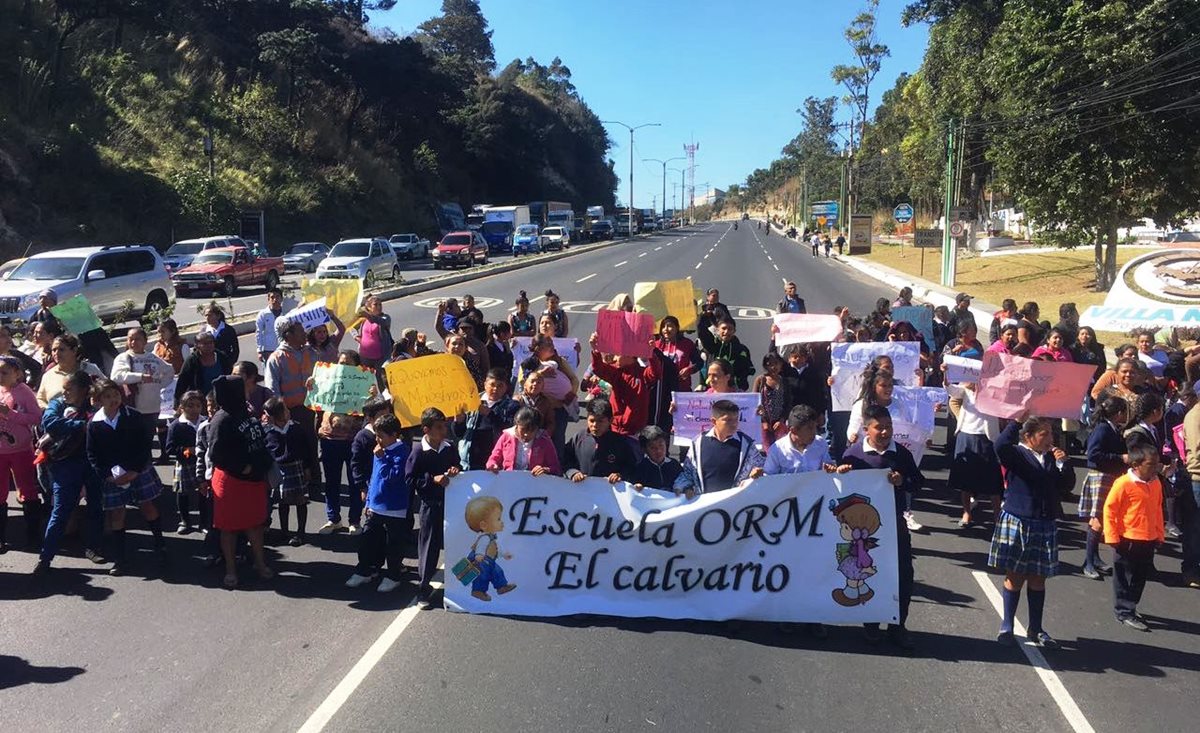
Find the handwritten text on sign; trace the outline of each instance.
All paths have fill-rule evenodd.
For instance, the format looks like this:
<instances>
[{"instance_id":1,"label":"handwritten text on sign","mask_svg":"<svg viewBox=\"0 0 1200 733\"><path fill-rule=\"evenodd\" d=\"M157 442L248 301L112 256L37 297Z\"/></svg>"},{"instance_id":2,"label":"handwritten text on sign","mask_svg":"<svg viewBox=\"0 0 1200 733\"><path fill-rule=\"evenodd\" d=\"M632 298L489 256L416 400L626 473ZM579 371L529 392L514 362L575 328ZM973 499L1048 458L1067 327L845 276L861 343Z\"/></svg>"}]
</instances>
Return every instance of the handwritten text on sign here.
<instances>
[{"instance_id":1,"label":"handwritten text on sign","mask_svg":"<svg viewBox=\"0 0 1200 733\"><path fill-rule=\"evenodd\" d=\"M77 335L102 328L101 324L88 300L83 295L77 295L59 304L55 305L50 308L52 314L60 321L67 331Z\"/></svg>"},{"instance_id":2,"label":"handwritten text on sign","mask_svg":"<svg viewBox=\"0 0 1200 733\"><path fill-rule=\"evenodd\" d=\"M545 617L585 613L637 617L839 623L896 622L898 585L894 493L883 470L853 472L835 476L821 472L763 477L742 488L702 495L692 501L656 490L635 491L627 484L591 478L577 485L553 476L531 478L527 472L469 472L453 478L445 495L446 605L450 611Z\"/></svg>"},{"instance_id":3,"label":"handwritten text on sign","mask_svg":"<svg viewBox=\"0 0 1200 733\"><path fill-rule=\"evenodd\" d=\"M394 411L404 427L411 427L420 424L420 416L423 410L430 407L437 407L448 417L453 417L461 410L465 411L477 409L479 402L479 394L474 381L461 357L451 354L436 354L387 364L385 368L389 393L392 398Z\"/></svg>"},{"instance_id":4,"label":"handwritten text on sign","mask_svg":"<svg viewBox=\"0 0 1200 733\"><path fill-rule=\"evenodd\" d=\"M728 400L738 405L740 411L739 422L739 430L753 437L760 435L761 420L757 413L761 400L760 393L717 393L673 392L672 397L675 407L673 415L674 441L675 445L689 445L692 440L712 428L712 404L719 400Z\"/></svg>"},{"instance_id":5,"label":"handwritten text on sign","mask_svg":"<svg viewBox=\"0 0 1200 733\"><path fill-rule=\"evenodd\" d=\"M914 387L919 385L918 371L920 364L920 347L916 342L865 342L861 343L836 343L831 345L832 373L834 381L831 390L834 411L848 411L858 398L861 387L863 369L877 356L886 355L892 359L894 366L894 375L897 383Z\"/></svg>"},{"instance_id":6,"label":"handwritten text on sign","mask_svg":"<svg viewBox=\"0 0 1200 733\"><path fill-rule=\"evenodd\" d=\"M330 320L325 297L321 297L309 303L294 309L285 314L284 318L290 321L301 323L306 332L326 323Z\"/></svg>"},{"instance_id":7,"label":"handwritten text on sign","mask_svg":"<svg viewBox=\"0 0 1200 733\"><path fill-rule=\"evenodd\" d=\"M977 393L976 405L982 414L1003 418L1015 418L1024 414L1031 416L1075 419L1079 418L1084 397L1089 387L1095 368L1085 364L1041 361L989 351L984 357Z\"/></svg>"},{"instance_id":8,"label":"handwritten text on sign","mask_svg":"<svg viewBox=\"0 0 1200 733\"><path fill-rule=\"evenodd\" d=\"M597 339L596 348L603 353L642 358L649 358L653 352L650 342L654 335L654 316L648 313L636 313L603 309L597 312Z\"/></svg>"},{"instance_id":9,"label":"handwritten text on sign","mask_svg":"<svg viewBox=\"0 0 1200 733\"><path fill-rule=\"evenodd\" d=\"M315 365L312 376L314 388L307 393L305 404L317 410L338 413L361 415L363 407L370 396L371 387L376 385L375 373L369 368L320 362Z\"/></svg>"}]
</instances>

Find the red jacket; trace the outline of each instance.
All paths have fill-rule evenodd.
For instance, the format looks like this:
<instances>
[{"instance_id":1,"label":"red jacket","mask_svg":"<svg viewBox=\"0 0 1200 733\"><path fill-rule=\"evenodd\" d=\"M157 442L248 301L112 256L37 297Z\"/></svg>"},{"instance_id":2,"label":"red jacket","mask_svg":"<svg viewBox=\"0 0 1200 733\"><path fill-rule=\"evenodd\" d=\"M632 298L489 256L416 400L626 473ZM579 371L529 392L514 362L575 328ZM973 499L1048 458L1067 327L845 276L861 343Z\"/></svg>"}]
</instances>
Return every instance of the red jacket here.
<instances>
[{"instance_id":1,"label":"red jacket","mask_svg":"<svg viewBox=\"0 0 1200 733\"><path fill-rule=\"evenodd\" d=\"M542 430L533 439L530 447L529 468L541 465L555 475L563 475L554 445L546 431ZM515 428L510 428L503 431L492 450L486 464L488 468L498 467L503 470L514 470L518 441L515 434Z\"/></svg>"},{"instance_id":2,"label":"red jacket","mask_svg":"<svg viewBox=\"0 0 1200 733\"><path fill-rule=\"evenodd\" d=\"M592 372L611 385L610 403L613 411L612 431L624 436L636 436L649 422L652 385L662 377L661 360L652 357L645 368L635 362L623 368L605 362L599 352L592 351Z\"/></svg>"}]
</instances>

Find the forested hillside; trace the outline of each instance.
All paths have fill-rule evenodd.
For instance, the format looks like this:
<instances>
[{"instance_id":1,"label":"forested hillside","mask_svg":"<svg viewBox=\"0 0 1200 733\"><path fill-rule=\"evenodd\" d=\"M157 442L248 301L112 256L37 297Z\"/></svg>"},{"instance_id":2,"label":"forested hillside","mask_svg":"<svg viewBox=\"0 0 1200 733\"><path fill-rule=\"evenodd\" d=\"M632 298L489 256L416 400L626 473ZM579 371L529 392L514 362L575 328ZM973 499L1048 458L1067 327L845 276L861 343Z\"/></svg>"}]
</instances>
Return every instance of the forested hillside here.
<instances>
[{"instance_id":1,"label":"forested hillside","mask_svg":"<svg viewBox=\"0 0 1200 733\"><path fill-rule=\"evenodd\" d=\"M277 249L289 241L433 229L431 204L436 201L504 203L548 198L587 204L612 204L615 178L606 155L610 140L572 84L569 70L557 57L545 66L531 58L497 69L487 24L475 0L444 0L442 15L423 24L412 37L399 38L368 27L368 15L393 0L0 0L0 246L8 257L32 242L35 250L64 244L144 241L165 244L173 239L232 230L238 209L265 209L269 243ZM205 137L212 138L212 159L206 156Z\"/></svg>"}]
</instances>

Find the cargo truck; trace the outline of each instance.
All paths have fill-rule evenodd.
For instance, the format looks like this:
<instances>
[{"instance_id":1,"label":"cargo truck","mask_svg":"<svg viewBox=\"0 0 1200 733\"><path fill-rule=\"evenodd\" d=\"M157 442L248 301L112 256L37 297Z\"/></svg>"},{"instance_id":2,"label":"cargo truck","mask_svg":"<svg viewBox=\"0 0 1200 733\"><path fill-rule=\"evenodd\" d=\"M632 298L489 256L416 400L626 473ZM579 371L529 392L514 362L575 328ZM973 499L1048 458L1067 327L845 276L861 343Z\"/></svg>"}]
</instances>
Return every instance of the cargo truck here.
<instances>
[{"instance_id":1,"label":"cargo truck","mask_svg":"<svg viewBox=\"0 0 1200 733\"><path fill-rule=\"evenodd\" d=\"M535 201L528 204L530 222L538 224L540 228L544 228L550 225L549 218L550 212L555 211L569 210L573 208L570 203L557 201Z\"/></svg>"},{"instance_id":2,"label":"cargo truck","mask_svg":"<svg viewBox=\"0 0 1200 733\"><path fill-rule=\"evenodd\" d=\"M512 252L513 238L516 228L521 225L531 223L529 206L518 205L516 206L495 206L487 208L484 212L484 221L481 227L481 233L488 244L489 252Z\"/></svg>"}]
</instances>

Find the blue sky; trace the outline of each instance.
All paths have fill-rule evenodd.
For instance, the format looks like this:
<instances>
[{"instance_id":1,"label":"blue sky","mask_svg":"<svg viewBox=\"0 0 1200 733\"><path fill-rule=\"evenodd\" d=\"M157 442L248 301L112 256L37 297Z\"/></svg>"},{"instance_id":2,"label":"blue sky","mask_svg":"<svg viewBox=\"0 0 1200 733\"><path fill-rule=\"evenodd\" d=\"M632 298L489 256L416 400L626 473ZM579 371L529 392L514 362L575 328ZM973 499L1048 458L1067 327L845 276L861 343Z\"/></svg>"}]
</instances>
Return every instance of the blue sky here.
<instances>
[{"instance_id":1,"label":"blue sky","mask_svg":"<svg viewBox=\"0 0 1200 733\"><path fill-rule=\"evenodd\" d=\"M795 111L806 96L842 96L828 74L834 64L852 62L842 31L862 7L856 0L706 0L687 2L680 0L482 0L481 6L492 30L498 66L530 56L547 65L556 55L571 69L573 83L601 119L637 124L657 121L662 127L640 129L635 136L634 162L635 206L648 207L662 193L662 167L656 163L643 163L641 159L682 157L684 142L698 141L696 180L698 191L705 182L720 188L741 181L755 168L767 166L799 130L801 119ZM873 104L893 84L897 75L918 69L928 39L926 26L902 27L898 18L908 0L882 0L877 35L892 49L872 90ZM440 11L441 0L401 0L393 10L375 14L371 22L404 35ZM626 129L613 125L608 128L615 145L610 151L621 179L617 193L622 203L628 198L629 138ZM669 200L680 174L668 172L666 192ZM674 161L668 166L681 168L685 161Z\"/></svg>"}]
</instances>

